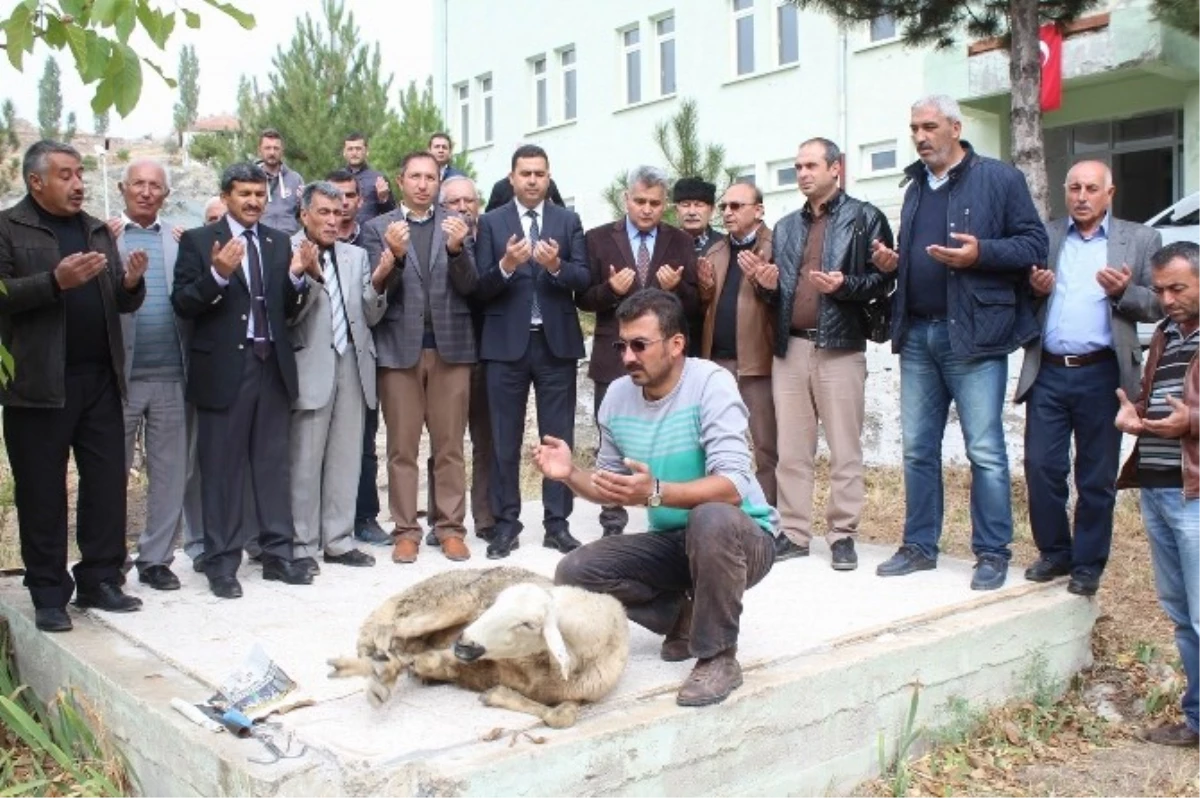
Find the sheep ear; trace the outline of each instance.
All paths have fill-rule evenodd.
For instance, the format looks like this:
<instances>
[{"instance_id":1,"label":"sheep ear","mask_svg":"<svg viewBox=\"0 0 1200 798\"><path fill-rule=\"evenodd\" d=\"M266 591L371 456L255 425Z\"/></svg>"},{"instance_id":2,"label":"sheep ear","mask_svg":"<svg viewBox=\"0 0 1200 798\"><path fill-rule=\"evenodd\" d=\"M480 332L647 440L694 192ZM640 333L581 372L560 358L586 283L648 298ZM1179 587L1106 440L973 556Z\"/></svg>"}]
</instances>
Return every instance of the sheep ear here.
<instances>
[{"instance_id":1,"label":"sheep ear","mask_svg":"<svg viewBox=\"0 0 1200 798\"><path fill-rule=\"evenodd\" d=\"M547 648L551 655L558 663L564 680L569 678L571 667L571 657L561 633L558 624L554 598L552 593L543 626L543 635Z\"/></svg>"}]
</instances>

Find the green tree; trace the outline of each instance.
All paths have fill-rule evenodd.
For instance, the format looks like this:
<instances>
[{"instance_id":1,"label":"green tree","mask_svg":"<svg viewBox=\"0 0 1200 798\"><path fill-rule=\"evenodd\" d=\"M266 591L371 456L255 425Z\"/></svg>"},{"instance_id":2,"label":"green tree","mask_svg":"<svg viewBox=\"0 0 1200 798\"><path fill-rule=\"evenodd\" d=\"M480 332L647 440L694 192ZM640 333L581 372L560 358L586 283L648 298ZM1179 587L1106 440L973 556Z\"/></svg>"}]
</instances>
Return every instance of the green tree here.
<instances>
[{"instance_id":1,"label":"green tree","mask_svg":"<svg viewBox=\"0 0 1200 798\"><path fill-rule=\"evenodd\" d=\"M1181 30L1193 36L1200 36L1200 4L1193 0L1153 0L1152 7L1156 18Z\"/></svg>"},{"instance_id":2,"label":"green tree","mask_svg":"<svg viewBox=\"0 0 1200 798\"><path fill-rule=\"evenodd\" d=\"M733 179L733 172L725 163L726 152L723 145L702 142L700 138L697 100L689 98L683 101L675 114L655 124L654 140L662 157L660 165L667 171L670 184L682 177L699 177L716 184L721 192ZM627 189L626 174L622 172L605 188L603 195L615 219L621 218L626 212L624 194ZM676 219L673 206L663 218L674 225Z\"/></svg>"},{"instance_id":3,"label":"green tree","mask_svg":"<svg viewBox=\"0 0 1200 798\"><path fill-rule=\"evenodd\" d=\"M399 95L400 114L398 119L393 115L388 124L371 141L372 160L386 171L394 171L406 153L428 149L428 139L433 133L447 131L447 125L434 98L432 83L432 78L427 78L422 89L418 89L416 81L411 81ZM452 157L452 164L473 178L477 175L466 153L458 152Z\"/></svg>"},{"instance_id":4,"label":"green tree","mask_svg":"<svg viewBox=\"0 0 1200 798\"><path fill-rule=\"evenodd\" d=\"M0 194L6 193L13 184L17 171L16 164L12 163L16 158L16 153L19 148L19 143L15 127L15 108L11 100L6 99L0 107Z\"/></svg>"},{"instance_id":5,"label":"green tree","mask_svg":"<svg viewBox=\"0 0 1200 798\"><path fill-rule=\"evenodd\" d=\"M1043 218L1048 217L1049 205L1040 102L1041 68L1039 26L1046 22L1065 23L1075 19L1097 4L1095 0L790 0L802 8L815 8L826 12L843 22L863 22L884 15L891 15L900 27L903 42L909 46L933 45L938 48L949 48L964 33L976 39L1004 35L1009 55L1011 140L1012 161L1025 175L1035 204Z\"/></svg>"},{"instance_id":6,"label":"green tree","mask_svg":"<svg viewBox=\"0 0 1200 798\"><path fill-rule=\"evenodd\" d=\"M93 132L98 136L104 136L108 133L109 125L109 112L106 108L105 110L98 112L93 111Z\"/></svg>"},{"instance_id":7,"label":"green tree","mask_svg":"<svg viewBox=\"0 0 1200 798\"><path fill-rule=\"evenodd\" d=\"M60 128L63 104L61 91L60 70L54 55L49 55L46 60L42 76L39 82L39 92L38 115L39 135L44 139L58 139L60 135Z\"/></svg>"},{"instance_id":8,"label":"green tree","mask_svg":"<svg viewBox=\"0 0 1200 798\"><path fill-rule=\"evenodd\" d=\"M198 116L199 96L200 92L199 81L200 64L193 45L186 45L181 49L178 72L178 81L179 99L174 108L174 128L181 141L183 132L194 124Z\"/></svg>"},{"instance_id":9,"label":"green tree","mask_svg":"<svg viewBox=\"0 0 1200 798\"><path fill-rule=\"evenodd\" d=\"M62 134L62 141L69 143L74 139L77 133L77 118L75 112L72 111L67 114L66 125Z\"/></svg>"},{"instance_id":10,"label":"green tree","mask_svg":"<svg viewBox=\"0 0 1200 798\"><path fill-rule=\"evenodd\" d=\"M181 17L189 28L200 28L202 15L193 8L207 6L232 18L248 31L255 26L255 17L222 0L176 0L165 12L155 0L21 0L7 16L0 16L0 48L4 49L11 64L19 71L23 71L23 60L39 41L58 51L69 50L74 60L75 68L85 85L97 84L91 104L95 112L115 107L123 118L132 111L141 94L143 62L172 87L176 85L155 62L134 50L128 40L135 29L142 30L160 52L164 49L174 30L177 18Z\"/></svg>"},{"instance_id":11,"label":"green tree","mask_svg":"<svg viewBox=\"0 0 1200 798\"><path fill-rule=\"evenodd\" d=\"M188 152L191 158L211 166L219 173L231 164L252 159L256 151L258 126L262 111L262 100L255 82L244 75L240 78L237 94L238 116L240 128L235 131L200 134L192 139Z\"/></svg>"}]
</instances>

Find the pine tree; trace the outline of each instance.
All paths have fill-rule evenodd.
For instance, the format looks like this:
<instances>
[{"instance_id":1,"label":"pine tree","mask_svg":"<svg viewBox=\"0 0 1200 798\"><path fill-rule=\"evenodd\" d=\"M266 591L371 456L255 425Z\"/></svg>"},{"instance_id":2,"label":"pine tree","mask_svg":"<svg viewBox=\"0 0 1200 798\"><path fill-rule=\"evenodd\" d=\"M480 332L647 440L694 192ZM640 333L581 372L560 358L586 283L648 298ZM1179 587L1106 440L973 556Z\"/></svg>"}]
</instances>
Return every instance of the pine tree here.
<instances>
[{"instance_id":1,"label":"pine tree","mask_svg":"<svg viewBox=\"0 0 1200 798\"><path fill-rule=\"evenodd\" d=\"M77 133L77 120L75 112L73 110L67 114L66 125L62 134L62 142L69 143L73 140Z\"/></svg>"},{"instance_id":2,"label":"pine tree","mask_svg":"<svg viewBox=\"0 0 1200 798\"><path fill-rule=\"evenodd\" d=\"M103 136L107 135L109 127L109 109L99 112L93 112L93 132L98 136Z\"/></svg>"},{"instance_id":3,"label":"pine tree","mask_svg":"<svg viewBox=\"0 0 1200 798\"><path fill-rule=\"evenodd\" d=\"M6 193L12 185L18 170L14 164L10 162L10 157L15 161L19 144L15 124L15 108L11 100L6 99L0 107L0 194Z\"/></svg>"},{"instance_id":4,"label":"pine tree","mask_svg":"<svg viewBox=\"0 0 1200 798\"><path fill-rule=\"evenodd\" d=\"M60 70L56 60L53 56L47 56L42 77L39 83L39 97L38 112L39 134L44 139L58 139L60 132L60 127L63 105L60 81Z\"/></svg>"},{"instance_id":5,"label":"pine tree","mask_svg":"<svg viewBox=\"0 0 1200 798\"><path fill-rule=\"evenodd\" d=\"M181 49L178 76L179 99L174 108L174 128L182 143L182 133L194 124L198 116L199 97L200 93L199 80L200 68L194 45L186 45Z\"/></svg>"},{"instance_id":6,"label":"pine tree","mask_svg":"<svg viewBox=\"0 0 1200 798\"><path fill-rule=\"evenodd\" d=\"M412 81L399 95L400 117L395 119L371 140L372 159L387 173L396 169L404 156L410 152L427 150L429 137L434 133L445 131L447 126L433 95L432 79L428 77L422 89L418 90L416 81ZM465 153L459 152L453 156L452 164L474 179L475 173L474 168Z\"/></svg>"},{"instance_id":7,"label":"pine tree","mask_svg":"<svg viewBox=\"0 0 1200 798\"><path fill-rule=\"evenodd\" d=\"M1200 35L1200 5L1194 0L1153 0L1152 7L1156 18L1195 37Z\"/></svg>"}]
</instances>

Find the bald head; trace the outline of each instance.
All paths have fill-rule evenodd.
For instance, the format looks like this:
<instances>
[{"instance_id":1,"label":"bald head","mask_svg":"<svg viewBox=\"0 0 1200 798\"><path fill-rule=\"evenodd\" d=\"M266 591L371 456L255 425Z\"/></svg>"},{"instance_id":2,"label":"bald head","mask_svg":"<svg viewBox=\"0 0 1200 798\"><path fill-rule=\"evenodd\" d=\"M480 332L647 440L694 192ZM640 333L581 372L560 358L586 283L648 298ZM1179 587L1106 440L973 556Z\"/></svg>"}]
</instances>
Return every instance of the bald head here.
<instances>
[{"instance_id":1,"label":"bald head","mask_svg":"<svg viewBox=\"0 0 1200 798\"><path fill-rule=\"evenodd\" d=\"M1084 233L1090 233L1102 222L1110 207L1115 190L1111 171L1107 165L1102 162L1093 160L1076 163L1069 171L1065 183L1065 203L1071 217L1080 231Z\"/></svg>"}]
</instances>

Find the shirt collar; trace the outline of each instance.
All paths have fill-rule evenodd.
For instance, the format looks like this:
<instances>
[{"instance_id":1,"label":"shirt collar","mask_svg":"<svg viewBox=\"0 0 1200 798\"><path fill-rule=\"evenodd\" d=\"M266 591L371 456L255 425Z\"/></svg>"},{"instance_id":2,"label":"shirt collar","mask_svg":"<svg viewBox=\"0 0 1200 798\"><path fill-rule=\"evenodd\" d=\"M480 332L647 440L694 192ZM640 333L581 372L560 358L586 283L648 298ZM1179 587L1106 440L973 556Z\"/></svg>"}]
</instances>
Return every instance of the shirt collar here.
<instances>
[{"instance_id":1,"label":"shirt collar","mask_svg":"<svg viewBox=\"0 0 1200 798\"><path fill-rule=\"evenodd\" d=\"M540 201L534 208L529 209L522 205L515 197L513 201L519 216L524 218L528 210L533 210L540 221L544 219L544 209L545 201Z\"/></svg>"},{"instance_id":2,"label":"shirt collar","mask_svg":"<svg viewBox=\"0 0 1200 798\"><path fill-rule=\"evenodd\" d=\"M353 228L347 236L338 238L344 243L349 243L355 241L358 237L361 229L359 223L355 222Z\"/></svg>"},{"instance_id":3,"label":"shirt collar","mask_svg":"<svg viewBox=\"0 0 1200 798\"><path fill-rule=\"evenodd\" d=\"M838 205L843 195L843 191L839 188L830 198L820 205L821 217L825 216ZM801 212L811 220L818 218L814 213L812 207L811 202L806 200Z\"/></svg>"},{"instance_id":4,"label":"shirt collar","mask_svg":"<svg viewBox=\"0 0 1200 798\"><path fill-rule=\"evenodd\" d=\"M406 220L419 223L428 221L434 216L434 206L432 205L428 208L425 214L421 215L417 214L405 204L401 203L400 208Z\"/></svg>"},{"instance_id":5,"label":"shirt collar","mask_svg":"<svg viewBox=\"0 0 1200 798\"><path fill-rule=\"evenodd\" d=\"M250 229L254 234L257 239L260 234L257 223L250 228L246 228L230 215L226 214L225 218L228 225L234 238L241 237L246 229Z\"/></svg>"},{"instance_id":6,"label":"shirt collar","mask_svg":"<svg viewBox=\"0 0 1200 798\"><path fill-rule=\"evenodd\" d=\"M625 226L628 237L632 240L643 234L643 231L639 230L627 216L625 218ZM652 242L656 239L657 231L657 225L656 227L644 232L645 237Z\"/></svg>"},{"instance_id":7,"label":"shirt collar","mask_svg":"<svg viewBox=\"0 0 1200 798\"><path fill-rule=\"evenodd\" d=\"M143 227L139 224L131 219L127 214L122 213L121 220L123 229L135 228L136 229L156 232L160 232L162 227L161 222L161 217L156 216L153 222L148 227Z\"/></svg>"},{"instance_id":8,"label":"shirt collar","mask_svg":"<svg viewBox=\"0 0 1200 798\"><path fill-rule=\"evenodd\" d=\"M1083 240L1087 241L1098 238L1101 239L1107 239L1107 234L1109 229L1111 217L1111 211L1106 211L1105 215L1097 227L1095 233L1089 238L1085 239L1079 231L1076 221L1072 218L1068 217L1067 231L1068 235L1074 232Z\"/></svg>"},{"instance_id":9,"label":"shirt collar","mask_svg":"<svg viewBox=\"0 0 1200 798\"><path fill-rule=\"evenodd\" d=\"M760 222L744 239L739 239L729 232L729 238L731 243L736 246L751 246L755 241L761 224Z\"/></svg>"}]
</instances>

